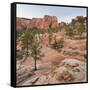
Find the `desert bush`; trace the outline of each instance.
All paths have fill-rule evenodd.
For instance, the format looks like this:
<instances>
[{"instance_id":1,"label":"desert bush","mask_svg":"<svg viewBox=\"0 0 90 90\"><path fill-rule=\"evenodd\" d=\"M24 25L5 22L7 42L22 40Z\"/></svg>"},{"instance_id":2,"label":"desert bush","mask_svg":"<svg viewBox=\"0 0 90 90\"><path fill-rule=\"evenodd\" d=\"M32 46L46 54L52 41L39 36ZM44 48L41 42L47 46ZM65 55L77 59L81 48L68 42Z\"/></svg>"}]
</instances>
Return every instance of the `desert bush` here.
<instances>
[{"instance_id":1,"label":"desert bush","mask_svg":"<svg viewBox=\"0 0 90 90\"><path fill-rule=\"evenodd\" d=\"M81 54L79 52L75 52L65 51L62 53L67 56L67 55L72 56L76 56Z\"/></svg>"},{"instance_id":2,"label":"desert bush","mask_svg":"<svg viewBox=\"0 0 90 90\"><path fill-rule=\"evenodd\" d=\"M63 38L58 41L57 42L56 37L55 35L54 42L51 46L51 48L52 48L58 51L59 53L61 50L62 47L63 49L63 45L64 41Z\"/></svg>"},{"instance_id":3,"label":"desert bush","mask_svg":"<svg viewBox=\"0 0 90 90\"><path fill-rule=\"evenodd\" d=\"M78 35L79 36L78 39L83 39L83 33L87 32L86 31L86 18L82 16L78 16L74 19L72 19L71 23L67 24L64 26L65 32L66 35L70 37L69 38L71 37L71 39L74 39L74 36Z\"/></svg>"},{"instance_id":4,"label":"desert bush","mask_svg":"<svg viewBox=\"0 0 90 90\"><path fill-rule=\"evenodd\" d=\"M65 33L68 37L69 35L69 38L73 38L75 33L74 34L74 29L73 31L72 27L69 26L71 25L66 25L65 28Z\"/></svg>"}]
</instances>

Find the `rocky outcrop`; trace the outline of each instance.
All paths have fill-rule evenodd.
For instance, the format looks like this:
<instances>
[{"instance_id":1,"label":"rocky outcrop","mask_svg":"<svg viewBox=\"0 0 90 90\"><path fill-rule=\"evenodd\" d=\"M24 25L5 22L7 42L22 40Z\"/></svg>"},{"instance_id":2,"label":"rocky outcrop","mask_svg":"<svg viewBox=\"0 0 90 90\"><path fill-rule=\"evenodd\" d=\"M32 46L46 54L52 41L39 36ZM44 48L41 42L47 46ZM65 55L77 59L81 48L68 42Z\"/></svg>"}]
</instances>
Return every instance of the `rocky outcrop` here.
<instances>
[{"instance_id":1,"label":"rocky outcrop","mask_svg":"<svg viewBox=\"0 0 90 90\"><path fill-rule=\"evenodd\" d=\"M44 29L53 28L54 29L58 27L58 21L56 16L50 16L46 15L42 18L35 18L29 19L17 17L16 23L17 27L17 29Z\"/></svg>"},{"instance_id":2,"label":"rocky outcrop","mask_svg":"<svg viewBox=\"0 0 90 90\"><path fill-rule=\"evenodd\" d=\"M32 28L39 29L46 29L50 26L48 26L48 22L46 21L42 18L32 18L30 26L32 27L29 29L34 29Z\"/></svg>"},{"instance_id":3,"label":"rocky outcrop","mask_svg":"<svg viewBox=\"0 0 90 90\"><path fill-rule=\"evenodd\" d=\"M49 28L54 28L58 27L58 21L56 16L51 16L45 15L44 18L45 21L49 23L48 24Z\"/></svg>"},{"instance_id":4,"label":"rocky outcrop","mask_svg":"<svg viewBox=\"0 0 90 90\"><path fill-rule=\"evenodd\" d=\"M27 77L27 79L21 83L18 84L21 85L35 85L50 84L64 83L68 83L81 82L85 82L86 80L86 63L78 60L76 59L65 59L59 64L58 65L58 66L47 69L49 70L48 72L46 68L46 70L44 69L40 69L34 72L34 75L30 76L31 74L28 75L31 77Z\"/></svg>"},{"instance_id":5,"label":"rocky outcrop","mask_svg":"<svg viewBox=\"0 0 90 90\"><path fill-rule=\"evenodd\" d=\"M21 18L17 17L16 22L16 28L20 30L25 29L27 29L28 27L28 29L32 27L30 27L31 19Z\"/></svg>"},{"instance_id":6,"label":"rocky outcrop","mask_svg":"<svg viewBox=\"0 0 90 90\"><path fill-rule=\"evenodd\" d=\"M82 81L80 82L85 82L86 80L86 64L84 62L74 59L67 59L63 60L59 66L57 66L59 67L55 69L49 76L50 78L49 79L49 83L54 83L52 84L57 83L67 83L78 82Z\"/></svg>"}]
</instances>

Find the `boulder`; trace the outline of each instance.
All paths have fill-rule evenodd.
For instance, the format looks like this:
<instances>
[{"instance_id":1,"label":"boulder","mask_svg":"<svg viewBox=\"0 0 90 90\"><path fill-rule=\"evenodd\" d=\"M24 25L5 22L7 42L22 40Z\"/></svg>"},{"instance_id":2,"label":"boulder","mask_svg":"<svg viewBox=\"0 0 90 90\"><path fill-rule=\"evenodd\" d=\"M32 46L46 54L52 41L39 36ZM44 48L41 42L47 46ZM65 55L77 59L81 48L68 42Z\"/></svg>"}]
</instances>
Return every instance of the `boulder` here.
<instances>
[{"instance_id":1,"label":"boulder","mask_svg":"<svg viewBox=\"0 0 90 90\"><path fill-rule=\"evenodd\" d=\"M57 66L59 67L55 69L49 76L49 83L65 83L80 82L85 82L86 80L86 66L85 62L80 61L75 59L67 59L63 60L59 66Z\"/></svg>"}]
</instances>

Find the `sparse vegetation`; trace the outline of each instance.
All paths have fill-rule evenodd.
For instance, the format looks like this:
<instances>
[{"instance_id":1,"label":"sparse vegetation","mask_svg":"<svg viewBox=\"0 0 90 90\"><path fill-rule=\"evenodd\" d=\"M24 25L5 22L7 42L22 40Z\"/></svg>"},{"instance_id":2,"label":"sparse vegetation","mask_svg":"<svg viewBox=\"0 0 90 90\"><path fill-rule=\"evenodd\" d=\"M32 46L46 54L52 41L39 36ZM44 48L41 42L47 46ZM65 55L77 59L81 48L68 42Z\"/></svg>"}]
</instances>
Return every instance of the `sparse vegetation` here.
<instances>
[{"instance_id":1,"label":"sparse vegetation","mask_svg":"<svg viewBox=\"0 0 90 90\"><path fill-rule=\"evenodd\" d=\"M74 30L69 26L71 25L66 25L65 28L65 32L67 36L70 36L68 37L72 39L73 38L75 33L74 34Z\"/></svg>"},{"instance_id":2,"label":"sparse vegetation","mask_svg":"<svg viewBox=\"0 0 90 90\"><path fill-rule=\"evenodd\" d=\"M86 48L86 37L84 37L84 34L86 34L86 21L85 17L76 17L75 19L71 19L73 20L69 23L61 23L62 25L58 27L56 26L57 22L55 22L55 26L52 22L51 24L52 20L48 23L46 22L45 21L44 27L49 27L44 29L43 28L42 24L38 26L37 27L38 23L34 28L27 29L17 30L17 59L17 82L18 85L22 83L23 83L24 80L27 79L26 82L27 83L29 77L30 81L29 84L34 85L38 84L38 82L42 84L43 84L42 81L44 82L44 79L46 80L47 78L47 83L45 80L45 84L50 83L55 80L62 83L68 82L66 83L73 82L76 78L79 82L80 81L78 75L77 75L79 72L80 76L83 76L85 72L82 72L77 69L74 69L74 68L86 66L85 65L87 59ZM42 77L45 76L45 78L41 80L40 77ZM42 19L40 19L40 24L42 21ZM75 77L74 74L71 74L75 72ZM38 27L40 26L41 28L39 29ZM21 65L21 68L18 67ZM49 19L47 18L44 20ZM82 65L80 64L85 63ZM65 60L65 62L62 62ZM67 63L66 66L65 63L66 63ZM69 59L67 60L64 59ZM45 16L47 17L49 16ZM80 69L82 69L81 67ZM44 21L43 22L44 24ZM53 27L55 28L52 28ZM79 65L76 65L77 64Z\"/></svg>"},{"instance_id":3,"label":"sparse vegetation","mask_svg":"<svg viewBox=\"0 0 90 90\"><path fill-rule=\"evenodd\" d=\"M32 46L32 45L34 38L33 34L29 31L27 30L24 34L24 36L22 38L22 49L26 51L26 58L29 54L30 47Z\"/></svg>"},{"instance_id":4,"label":"sparse vegetation","mask_svg":"<svg viewBox=\"0 0 90 90\"><path fill-rule=\"evenodd\" d=\"M30 54L33 58L35 61L35 70L37 70L36 64L38 63L36 63L38 59L39 61L43 55L41 52L41 48L43 48L38 44L40 43L34 42L31 47L30 49L31 53Z\"/></svg>"},{"instance_id":5,"label":"sparse vegetation","mask_svg":"<svg viewBox=\"0 0 90 90\"><path fill-rule=\"evenodd\" d=\"M81 39L83 38L83 35L86 31L86 23L85 25L86 20L85 17L79 16L78 16L76 20L74 19L72 19L72 22L68 24L67 23L64 27L66 35L72 38L75 38L73 37L78 36L80 40Z\"/></svg>"},{"instance_id":6,"label":"sparse vegetation","mask_svg":"<svg viewBox=\"0 0 90 90\"><path fill-rule=\"evenodd\" d=\"M51 48L52 48L58 51L59 53L61 50L62 47L63 49L63 45L64 41L63 38L58 41L56 39L56 35L54 38L54 42L51 46Z\"/></svg>"}]
</instances>

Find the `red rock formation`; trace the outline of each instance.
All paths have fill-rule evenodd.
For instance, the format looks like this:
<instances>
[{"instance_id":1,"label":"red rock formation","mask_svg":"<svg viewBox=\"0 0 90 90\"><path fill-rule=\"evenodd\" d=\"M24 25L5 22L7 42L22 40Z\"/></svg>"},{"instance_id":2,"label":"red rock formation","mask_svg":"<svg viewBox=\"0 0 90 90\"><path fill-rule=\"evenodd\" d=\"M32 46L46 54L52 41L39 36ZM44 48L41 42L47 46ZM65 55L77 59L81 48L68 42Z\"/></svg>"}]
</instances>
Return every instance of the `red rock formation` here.
<instances>
[{"instance_id":1,"label":"red rock formation","mask_svg":"<svg viewBox=\"0 0 90 90\"><path fill-rule=\"evenodd\" d=\"M54 28L58 27L58 21L56 16L51 16L45 15L44 18L45 21L49 23L48 24L50 28Z\"/></svg>"},{"instance_id":2,"label":"red rock formation","mask_svg":"<svg viewBox=\"0 0 90 90\"><path fill-rule=\"evenodd\" d=\"M17 24L17 29L34 29L32 28L40 29L44 29L53 28L57 28L58 26L58 21L56 16L50 16L46 15L42 18L34 18L30 19L22 18L17 17L16 26Z\"/></svg>"},{"instance_id":3,"label":"red rock formation","mask_svg":"<svg viewBox=\"0 0 90 90\"><path fill-rule=\"evenodd\" d=\"M30 25L31 19L21 18L17 17L16 22L17 29L29 29L30 27Z\"/></svg>"}]
</instances>

